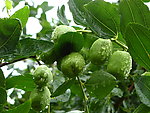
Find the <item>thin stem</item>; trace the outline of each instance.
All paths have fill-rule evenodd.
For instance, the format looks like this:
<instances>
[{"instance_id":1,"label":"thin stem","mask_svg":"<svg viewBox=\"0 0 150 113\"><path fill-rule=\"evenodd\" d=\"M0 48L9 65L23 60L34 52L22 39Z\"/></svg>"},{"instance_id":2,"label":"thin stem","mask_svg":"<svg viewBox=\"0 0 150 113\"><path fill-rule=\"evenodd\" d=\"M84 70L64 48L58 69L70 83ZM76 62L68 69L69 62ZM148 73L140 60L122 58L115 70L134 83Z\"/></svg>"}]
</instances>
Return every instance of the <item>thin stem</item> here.
<instances>
[{"instance_id":1,"label":"thin stem","mask_svg":"<svg viewBox=\"0 0 150 113\"><path fill-rule=\"evenodd\" d=\"M38 59L37 58L33 58L37 61L38 65L42 65Z\"/></svg>"},{"instance_id":2,"label":"thin stem","mask_svg":"<svg viewBox=\"0 0 150 113\"><path fill-rule=\"evenodd\" d=\"M130 87L129 86L128 90L130 93L134 88L134 83L132 83Z\"/></svg>"},{"instance_id":3,"label":"thin stem","mask_svg":"<svg viewBox=\"0 0 150 113\"><path fill-rule=\"evenodd\" d=\"M128 48L128 47L117 40L114 40L114 42L118 44L120 46L125 50L129 49Z\"/></svg>"},{"instance_id":4,"label":"thin stem","mask_svg":"<svg viewBox=\"0 0 150 113\"><path fill-rule=\"evenodd\" d=\"M75 30L78 32L82 32L91 33L93 31L89 30Z\"/></svg>"},{"instance_id":5,"label":"thin stem","mask_svg":"<svg viewBox=\"0 0 150 113\"><path fill-rule=\"evenodd\" d=\"M15 60L11 62L5 62L0 64L0 67L4 67L3 66L11 64L16 62L30 58L34 58L35 60L36 56L31 56L27 58L22 58Z\"/></svg>"},{"instance_id":6,"label":"thin stem","mask_svg":"<svg viewBox=\"0 0 150 113\"><path fill-rule=\"evenodd\" d=\"M110 39L120 46L126 51L128 50L128 47L116 39L118 39L118 33L114 38Z\"/></svg>"},{"instance_id":7,"label":"thin stem","mask_svg":"<svg viewBox=\"0 0 150 113\"><path fill-rule=\"evenodd\" d=\"M48 106L48 113L50 113L50 103Z\"/></svg>"},{"instance_id":8,"label":"thin stem","mask_svg":"<svg viewBox=\"0 0 150 113\"><path fill-rule=\"evenodd\" d=\"M7 13L10 18L10 14L8 9L7 8Z\"/></svg>"},{"instance_id":9,"label":"thin stem","mask_svg":"<svg viewBox=\"0 0 150 113\"><path fill-rule=\"evenodd\" d=\"M83 84L78 76L77 77L78 81L80 86L81 87L84 98L85 104L85 109L86 113L89 113L89 109L87 103L88 99L84 91Z\"/></svg>"}]
</instances>

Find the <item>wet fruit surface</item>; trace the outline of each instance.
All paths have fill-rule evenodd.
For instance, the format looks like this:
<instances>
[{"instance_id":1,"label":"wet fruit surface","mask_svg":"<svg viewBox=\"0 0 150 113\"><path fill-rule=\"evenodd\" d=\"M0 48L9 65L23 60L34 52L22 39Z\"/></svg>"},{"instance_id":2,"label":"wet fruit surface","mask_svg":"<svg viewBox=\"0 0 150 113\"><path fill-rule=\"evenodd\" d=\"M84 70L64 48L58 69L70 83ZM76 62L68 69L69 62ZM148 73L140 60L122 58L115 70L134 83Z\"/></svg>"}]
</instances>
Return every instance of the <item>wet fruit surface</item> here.
<instances>
[{"instance_id":1,"label":"wet fruit surface","mask_svg":"<svg viewBox=\"0 0 150 113\"><path fill-rule=\"evenodd\" d=\"M96 40L92 45L90 49L89 57L92 63L95 64L99 65L105 63L106 59L107 61L112 52L112 42L108 39L102 39L100 38Z\"/></svg>"},{"instance_id":2,"label":"wet fruit surface","mask_svg":"<svg viewBox=\"0 0 150 113\"><path fill-rule=\"evenodd\" d=\"M112 74L116 76L128 76L128 74L129 74L132 67L132 59L129 53L125 51L117 51L115 52L114 52L110 58L109 63L108 61L107 71Z\"/></svg>"},{"instance_id":3,"label":"wet fruit surface","mask_svg":"<svg viewBox=\"0 0 150 113\"><path fill-rule=\"evenodd\" d=\"M51 94L48 88L49 87L45 87L41 89L39 89L35 88L31 93L30 98L32 101L32 108L37 111L41 111L41 110L45 109L46 106L49 105L50 101L50 96Z\"/></svg>"},{"instance_id":4,"label":"wet fruit surface","mask_svg":"<svg viewBox=\"0 0 150 113\"><path fill-rule=\"evenodd\" d=\"M61 35L66 33L69 32L76 32L76 30L72 27L64 25L61 25L57 26L54 30L52 34L52 39L55 43Z\"/></svg>"},{"instance_id":5,"label":"wet fruit surface","mask_svg":"<svg viewBox=\"0 0 150 113\"><path fill-rule=\"evenodd\" d=\"M36 68L33 74L34 77L34 81L37 86L38 84L38 88L39 87L47 86L48 83L52 83L53 79L53 76L50 69L45 65L40 65L40 66Z\"/></svg>"},{"instance_id":6,"label":"wet fruit surface","mask_svg":"<svg viewBox=\"0 0 150 113\"><path fill-rule=\"evenodd\" d=\"M82 55L76 52L75 52L73 53L72 53L63 58L62 62L61 63L61 71L67 76L71 78L72 78L78 75L78 73L80 73L85 65L85 63L84 59Z\"/></svg>"}]
</instances>

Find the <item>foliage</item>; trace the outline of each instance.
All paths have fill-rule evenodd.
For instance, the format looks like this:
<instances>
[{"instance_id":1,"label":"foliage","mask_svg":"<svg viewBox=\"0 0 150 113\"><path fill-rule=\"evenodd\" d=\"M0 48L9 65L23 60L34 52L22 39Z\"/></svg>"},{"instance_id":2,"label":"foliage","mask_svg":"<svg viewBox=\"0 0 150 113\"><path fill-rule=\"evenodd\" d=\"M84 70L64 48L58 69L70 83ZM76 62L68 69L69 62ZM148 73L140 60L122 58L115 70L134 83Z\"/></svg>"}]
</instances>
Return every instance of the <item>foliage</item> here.
<instances>
[{"instance_id":1,"label":"foliage","mask_svg":"<svg viewBox=\"0 0 150 113\"><path fill-rule=\"evenodd\" d=\"M26 2L23 8L20 9L13 14L9 13L22 1L16 0L5 0L5 6L3 11L7 11L8 17L4 18L0 18L0 101L0 112L5 113L35 113L39 111L43 113L73 113L71 112L79 113L83 112L88 113L150 113L150 84L149 80L150 62L150 20L150 13L149 8L144 4L150 0L120 0L116 3L110 3L103 0L69 0L67 5L68 5L73 17L74 26L70 26L72 20L68 20L65 14L66 5L60 6L57 10L57 15L59 19L57 22L48 22L46 12L53 9L53 6L49 6L48 2L44 2L36 7ZM26 24L31 16L39 20L42 27L41 31L35 34L36 38L34 40L32 36L26 33ZM23 64L19 67L27 67L24 69L16 68L15 65L22 60ZM36 17L40 8L43 11L40 17ZM10 75L4 76L7 70L11 71ZM7 100L10 99L14 101L14 104ZM119 54L113 55L119 51Z\"/></svg>"}]
</instances>

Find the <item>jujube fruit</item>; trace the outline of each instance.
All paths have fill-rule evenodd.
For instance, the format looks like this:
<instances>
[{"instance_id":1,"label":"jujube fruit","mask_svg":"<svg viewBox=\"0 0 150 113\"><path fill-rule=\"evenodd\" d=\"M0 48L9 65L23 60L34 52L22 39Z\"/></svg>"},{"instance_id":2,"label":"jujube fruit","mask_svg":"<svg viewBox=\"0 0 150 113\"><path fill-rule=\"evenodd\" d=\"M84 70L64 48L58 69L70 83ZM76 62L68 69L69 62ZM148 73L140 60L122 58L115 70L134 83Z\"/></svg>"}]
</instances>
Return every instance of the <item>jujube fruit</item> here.
<instances>
[{"instance_id":1,"label":"jujube fruit","mask_svg":"<svg viewBox=\"0 0 150 113\"><path fill-rule=\"evenodd\" d=\"M61 35L66 33L69 32L76 32L76 30L72 27L64 25L60 25L56 27L52 33L52 38L51 38L55 43Z\"/></svg>"},{"instance_id":2,"label":"jujube fruit","mask_svg":"<svg viewBox=\"0 0 150 113\"><path fill-rule=\"evenodd\" d=\"M34 81L37 86L41 88L41 87L46 86L49 84L53 82L53 76L50 69L45 65L39 65L41 66L37 67L33 73Z\"/></svg>"},{"instance_id":3,"label":"jujube fruit","mask_svg":"<svg viewBox=\"0 0 150 113\"><path fill-rule=\"evenodd\" d=\"M30 98L32 102L31 107L32 105L32 107L35 111L39 111L44 110L46 106L48 106L50 102L50 98L51 94L47 86L41 89L40 90L36 88L31 92L30 97Z\"/></svg>"},{"instance_id":4,"label":"jujube fruit","mask_svg":"<svg viewBox=\"0 0 150 113\"><path fill-rule=\"evenodd\" d=\"M82 71L85 65L85 61L82 55L76 52L74 52L64 57L61 62L61 70L64 74L65 75L70 78L76 77L78 74L79 73Z\"/></svg>"},{"instance_id":5,"label":"jujube fruit","mask_svg":"<svg viewBox=\"0 0 150 113\"><path fill-rule=\"evenodd\" d=\"M126 76L127 77L130 72L130 71L132 67L132 59L129 53L125 51L115 51L110 58L107 66L107 71L117 77L118 75L118 77L122 76Z\"/></svg>"},{"instance_id":6,"label":"jujube fruit","mask_svg":"<svg viewBox=\"0 0 150 113\"><path fill-rule=\"evenodd\" d=\"M102 39L100 38L96 40L92 45L90 49L89 56L90 61L94 64L99 65L104 64L109 58L112 53L112 43L110 39Z\"/></svg>"}]
</instances>

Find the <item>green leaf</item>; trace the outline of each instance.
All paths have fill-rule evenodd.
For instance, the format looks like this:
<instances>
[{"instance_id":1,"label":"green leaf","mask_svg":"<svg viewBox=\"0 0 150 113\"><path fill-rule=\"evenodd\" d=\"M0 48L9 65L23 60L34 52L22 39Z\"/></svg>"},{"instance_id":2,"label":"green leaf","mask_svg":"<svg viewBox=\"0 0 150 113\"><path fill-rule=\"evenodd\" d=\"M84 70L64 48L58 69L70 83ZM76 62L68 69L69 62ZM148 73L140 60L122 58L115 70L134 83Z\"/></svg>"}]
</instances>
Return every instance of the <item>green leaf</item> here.
<instances>
[{"instance_id":1,"label":"green leaf","mask_svg":"<svg viewBox=\"0 0 150 113\"><path fill-rule=\"evenodd\" d=\"M150 79L150 76L143 76L139 77L136 77L134 81L135 81L134 84L137 94L140 98L141 102L149 107L150 107L150 81L149 83Z\"/></svg>"},{"instance_id":2,"label":"green leaf","mask_svg":"<svg viewBox=\"0 0 150 113\"><path fill-rule=\"evenodd\" d=\"M16 18L20 20L22 24L22 28L24 28L26 24L30 13L29 6L24 6L24 7L14 13L10 18L15 19L16 19Z\"/></svg>"},{"instance_id":3,"label":"green leaf","mask_svg":"<svg viewBox=\"0 0 150 113\"><path fill-rule=\"evenodd\" d=\"M129 46L129 51L134 60L139 64L144 67L148 70L150 70L150 48L149 43L150 45L149 41L150 43L150 30L149 30L143 26L138 24L132 23L128 25L125 33L125 39L127 43L128 48Z\"/></svg>"},{"instance_id":4,"label":"green leaf","mask_svg":"<svg viewBox=\"0 0 150 113\"><path fill-rule=\"evenodd\" d=\"M29 109L31 110L27 113L38 113L32 109Z\"/></svg>"},{"instance_id":5,"label":"green leaf","mask_svg":"<svg viewBox=\"0 0 150 113\"><path fill-rule=\"evenodd\" d=\"M5 78L2 70L0 68L0 87L5 88Z\"/></svg>"},{"instance_id":6,"label":"green leaf","mask_svg":"<svg viewBox=\"0 0 150 113\"><path fill-rule=\"evenodd\" d=\"M72 12L73 18L76 24L83 25L84 26L88 26L88 25L85 19L85 14L83 6L91 1L92 0L69 0L68 4L69 6L70 11Z\"/></svg>"},{"instance_id":7,"label":"green leaf","mask_svg":"<svg viewBox=\"0 0 150 113\"><path fill-rule=\"evenodd\" d=\"M76 52L80 51L83 46L84 42L84 38L83 37L80 33L76 32L68 32L60 36L59 40L57 42L54 47L57 55L59 58L65 57L63 56L67 55L72 52Z\"/></svg>"},{"instance_id":8,"label":"green leaf","mask_svg":"<svg viewBox=\"0 0 150 113\"><path fill-rule=\"evenodd\" d=\"M85 84L86 87L88 92L92 95L100 99L102 99L108 95L112 91L116 84L116 80L114 76L109 73L108 73L104 71L100 70L101 71L96 71L91 74L91 78L88 80L87 81Z\"/></svg>"},{"instance_id":9,"label":"green leaf","mask_svg":"<svg viewBox=\"0 0 150 113\"><path fill-rule=\"evenodd\" d=\"M31 105L31 101L29 100L24 103L12 109L11 109L8 111L2 112L5 113L28 113L30 111Z\"/></svg>"},{"instance_id":10,"label":"green leaf","mask_svg":"<svg viewBox=\"0 0 150 113\"><path fill-rule=\"evenodd\" d=\"M76 32L68 32L60 36L59 40L57 42L51 50L42 54L41 57L42 61L47 64L51 64L55 61L59 61L60 60L65 56L71 53L72 52L76 52L80 51L83 46L84 42L84 38L83 37L80 33Z\"/></svg>"},{"instance_id":11,"label":"green leaf","mask_svg":"<svg viewBox=\"0 0 150 113\"><path fill-rule=\"evenodd\" d=\"M21 89L27 91L32 91L36 86L33 80L32 76L33 75L27 74L26 75L14 76L10 78L7 78L6 81L6 89L15 88Z\"/></svg>"},{"instance_id":12,"label":"green leaf","mask_svg":"<svg viewBox=\"0 0 150 113\"><path fill-rule=\"evenodd\" d=\"M38 38L43 39L50 40L51 35L53 30L53 28L50 24L50 22L48 22L46 18L46 14L44 13L42 13L40 19L40 24L42 25L42 29L37 35Z\"/></svg>"},{"instance_id":13,"label":"green leaf","mask_svg":"<svg viewBox=\"0 0 150 113\"><path fill-rule=\"evenodd\" d=\"M141 0L144 2L150 2L150 0Z\"/></svg>"},{"instance_id":14,"label":"green leaf","mask_svg":"<svg viewBox=\"0 0 150 113\"><path fill-rule=\"evenodd\" d=\"M90 48L94 41L95 41L100 37L98 37L93 34L91 34L85 33L84 35L83 33L84 41L84 47L86 48Z\"/></svg>"},{"instance_id":15,"label":"green leaf","mask_svg":"<svg viewBox=\"0 0 150 113\"><path fill-rule=\"evenodd\" d=\"M29 38L25 38L25 39L20 40L17 47L17 50L13 53L2 56L1 56L4 60L5 58L5 62L13 62L15 60L21 59L28 58L33 56L34 58L34 56L42 54L44 52L46 52L52 49L53 45L54 44L48 41L42 40L38 40Z\"/></svg>"},{"instance_id":16,"label":"green leaf","mask_svg":"<svg viewBox=\"0 0 150 113\"><path fill-rule=\"evenodd\" d=\"M49 65L54 63L54 62L60 57L56 55L59 54L54 51L55 50L54 46L52 49L40 55L40 59L46 64Z\"/></svg>"},{"instance_id":17,"label":"green leaf","mask_svg":"<svg viewBox=\"0 0 150 113\"><path fill-rule=\"evenodd\" d=\"M21 25L19 20L15 19L0 19L0 56L2 56L12 51L16 48L17 43L18 43L21 32Z\"/></svg>"},{"instance_id":18,"label":"green leaf","mask_svg":"<svg viewBox=\"0 0 150 113\"><path fill-rule=\"evenodd\" d=\"M34 7L30 7L30 13L29 17L35 17L37 14L38 10L37 6L36 8Z\"/></svg>"},{"instance_id":19,"label":"green leaf","mask_svg":"<svg viewBox=\"0 0 150 113\"><path fill-rule=\"evenodd\" d=\"M54 7L52 6L48 6L48 2L44 2L39 6L38 7L38 8L42 8L43 12L45 13L47 11L52 9Z\"/></svg>"},{"instance_id":20,"label":"green leaf","mask_svg":"<svg viewBox=\"0 0 150 113\"><path fill-rule=\"evenodd\" d=\"M5 104L7 101L7 94L5 89L1 87L0 88L0 104Z\"/></svg>"},{"instance_id":21,"label":"green leaf","mask_svg":"<svg viewBox=\"0 0 150 113\"><path fill-rule=\"evenodd\" d=\"M66 81L56 89L54 93L53 92L51 96L54 97L58 96L64 93L65 93L65 91L71 87L75 80L76 79L70 79Z\"/></svg>"},{"instance_id":22,"label":"green leaf","mask_svg":"<svg viewBox=\"0 0 150 113\"><path fill-rule=\"evenodd\" d=\"M0 110L2 113L3 109L3 105L0 104Z\"/></svg>"},{"instance_id":23,"label":"green leaf","mask_svg":"<svg viewBox=\"0 0 150 113\"><path fill-rule=\"evenodd\" d=\"M140 104L134 111L133 113L150 113L150 107L147 106L143 104Z\"/></svg>"},{"instance_id":24,"label":"green leaf","mask_svg":"<svg viewBox=\"0 0 150 113\"><path fill-rule=\"evenodd\" d=\"M92 102L91 100L89 107L90 105L90 109L88 110L92 111L89 113L107 113L106 108L107 110L108 106L107 104L108 104L106 100L104 99L101 100L97 99L98 100L95 99L94 101L94 98Z\"/></svg>"},{"instance_id":25,"label":"green leaf","mask_svg":"<svg viewBox=\"0 0 150 113\"><path fill-rule=\"evenodd\" d=\"M118 9L117 5L109 3L110 2L106 2L102 0L96 0L91 2L84 6L86 10L85 10L87 14L86 15L86 19L88 24L93 31L99 36L104 35L113 37L117 35L117 32L121 31L119 30L120 24L120 18Z\"/></svg>"},{"instance_id":26,"label":"green leaf","mask_svg":"<svg viewBox=\"0 0 150 113\"><path fill-rule=\"evenodd\" d=\"M57 14L57 15L59 19L63 24L68 25L69 25L69 23L66 17L65 12L65 6L63 4L60 9L58 7Z\"/></svg>"},{"instance_id":27,"label":"green leaf","mask_svg":"<svg viewBox=\"0 0 150 113\"><path fill-rule=\"evenodd\" d=\"M64 102L62 103L67 102L68 102L71 96L71 91L70 90L66 90L65 94L64 92L63 94L51 99L51 102Z\"/></svg>"},{"instance_id":28,"label":"green leaf","mask_svg":"<svg viewBox=\"0 0 150 113\"><path fill-rule=\"evenodd\" d=\"M85 98L84 97L81 86L80 87L79 81L75 80L72 84L70 88L71 89L71 93L75 95L77 95L81 98Z\"/></svg>"},{"instance_id":29,"label":"green leaf","mask_svg":"<svg viewBox=\"0 0 150 113\"><path fill-rule=\"evenodd\" d=\"M18 54L22 56L31 56L38 55L49 50L51 50L52 46L53 48L53 43L52 43L48 41L42 40L38 40L29 38L25 38L25 39L20 40L18 48Z\"/></svg>"},{"instance_id":30,"label":"green leaf","mask_svg":"<svg viewBox=\"0 0 150 113\"><path fill-rule=\"evenodd\" d=\"M148 7L140 0L121 0L121 2L119 4L120 11L121 17L121 30L123 34L124 34L126 27L130 22L138 23L141 24L146 27L150 27L150 13Z\"/></svg>"}]
</instances>

